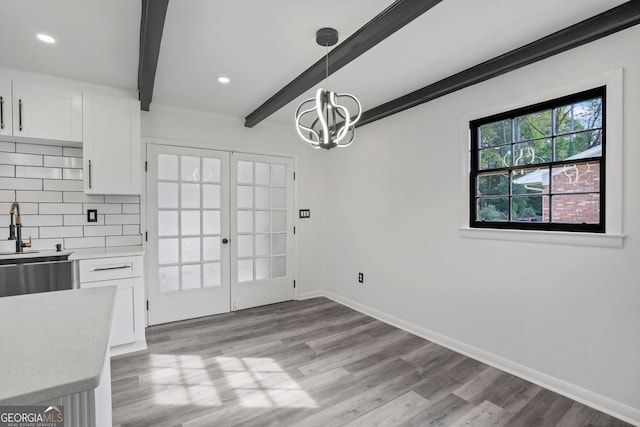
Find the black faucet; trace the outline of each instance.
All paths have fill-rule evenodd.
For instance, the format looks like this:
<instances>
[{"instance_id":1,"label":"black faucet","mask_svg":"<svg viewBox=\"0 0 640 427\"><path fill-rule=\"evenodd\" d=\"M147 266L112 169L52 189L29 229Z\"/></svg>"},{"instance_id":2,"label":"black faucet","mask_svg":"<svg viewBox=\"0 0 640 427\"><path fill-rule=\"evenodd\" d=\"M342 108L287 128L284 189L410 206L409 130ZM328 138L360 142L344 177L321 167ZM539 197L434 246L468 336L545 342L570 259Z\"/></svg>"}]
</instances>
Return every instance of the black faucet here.
<instances>
[{"instance_id":1,"label":"black faucet","mask_svg":"<svg viewBox=\"0 0 640 427\"><path fill-rule=\"evenodd\" d=\"M31 247L31 238L29 242L22 242L22 227L20 213L20 208L18 202L14 201L11 206L10 213L10 235L8 240L16 240L16 253L23 253L23 247ZM15 226L14 223L14 213L15 215Z\"/></svg>"}]
</instances>

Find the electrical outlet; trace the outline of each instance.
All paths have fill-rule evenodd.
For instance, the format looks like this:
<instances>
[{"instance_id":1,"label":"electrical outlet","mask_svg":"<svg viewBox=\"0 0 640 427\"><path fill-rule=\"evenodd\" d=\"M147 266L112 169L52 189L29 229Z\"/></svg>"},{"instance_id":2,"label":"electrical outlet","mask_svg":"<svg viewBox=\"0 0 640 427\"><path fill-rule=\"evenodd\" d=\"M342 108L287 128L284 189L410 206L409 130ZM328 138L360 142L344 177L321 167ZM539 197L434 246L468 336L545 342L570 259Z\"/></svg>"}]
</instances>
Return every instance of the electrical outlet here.
<instances>
[{"instance_id":1,"label":"electrical outlet","mask_svg":"<svg viewBox=\"0 0 640 427\"><path fill-rule=\"evenodd\" d=\"M361 272L359 273L358 274L358 282L363 284L364 282L364 276L362 272Z\"/></svg>"}]
</instances>

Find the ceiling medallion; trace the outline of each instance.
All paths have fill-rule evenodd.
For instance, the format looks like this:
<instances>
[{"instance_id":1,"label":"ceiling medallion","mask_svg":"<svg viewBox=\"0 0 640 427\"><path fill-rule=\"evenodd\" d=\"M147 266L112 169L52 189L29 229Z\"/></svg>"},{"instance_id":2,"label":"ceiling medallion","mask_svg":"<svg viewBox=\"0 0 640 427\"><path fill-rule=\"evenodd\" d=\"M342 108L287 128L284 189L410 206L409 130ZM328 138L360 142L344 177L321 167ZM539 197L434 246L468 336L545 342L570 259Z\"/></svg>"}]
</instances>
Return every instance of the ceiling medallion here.
<instances>
[{"instance_id":1,"label":"ceiling medallion","mask_svg":"<svg viewBox=\"0 0 640 427\"><path fill-rule=\"evenodd\" d=\"M341 94L319 88L314 98L307 99L298 106L295 113L296 129L301 138L317 149L323 148L328 150L335 147L346 147L353 142L355 135L355 126L361 115L361 104L355 96L347 93ZM316 32L316 40L319 45L326 47L326 74L327 88L329 75L328 66L328 47L336 44L338 40L338 32L332 28L322 28ZM345 102L355 108L355 114L352 114L346 106L341 103Z\"/></svg>"}]
</instances>

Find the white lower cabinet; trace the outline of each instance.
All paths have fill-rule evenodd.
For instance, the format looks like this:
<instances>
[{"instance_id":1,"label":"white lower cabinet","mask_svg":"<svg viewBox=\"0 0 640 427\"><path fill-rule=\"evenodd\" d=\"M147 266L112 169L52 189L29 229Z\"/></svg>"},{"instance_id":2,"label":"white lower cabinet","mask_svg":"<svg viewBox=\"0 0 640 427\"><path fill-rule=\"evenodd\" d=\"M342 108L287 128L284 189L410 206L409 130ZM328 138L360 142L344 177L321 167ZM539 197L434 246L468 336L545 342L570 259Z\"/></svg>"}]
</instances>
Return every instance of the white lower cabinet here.
<instances>
[{"instance_id":1,"label":"white lower cabinet","mask_svg":"<svg viewBox=\"0 0 640 427\"><path fill-rule=\"evenodd\" d=\"M146 349L145 330L145 311L143 265L142 256L127 256L123 257L84 259L79 261L80 288L87 288L105 286L117 286L110 340L110 350L112 356Z\"/></svg>"}]
</instances>

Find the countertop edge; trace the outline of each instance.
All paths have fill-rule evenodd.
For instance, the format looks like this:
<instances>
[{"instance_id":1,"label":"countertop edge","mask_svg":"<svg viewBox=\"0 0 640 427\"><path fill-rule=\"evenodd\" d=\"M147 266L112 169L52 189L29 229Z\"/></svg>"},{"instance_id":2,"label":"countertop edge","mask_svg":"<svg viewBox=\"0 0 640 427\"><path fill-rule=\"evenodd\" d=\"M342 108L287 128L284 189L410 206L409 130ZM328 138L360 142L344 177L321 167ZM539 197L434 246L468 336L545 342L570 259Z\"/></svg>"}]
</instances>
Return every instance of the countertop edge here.
<instances>
[{"instance_id":1,"label":"countertop edge","mask_svg":"<svg viewBox=\"0 0 640 427\"><path fill-rule=\"evenodd\" d=\"M69 260L79 260L101 258L107 258L123 256L138 256L145 255L145 251L142 246L125 246L121 247L93 248L71 250L72 252L69 257Z\"/></svg>"}]
</instances>

